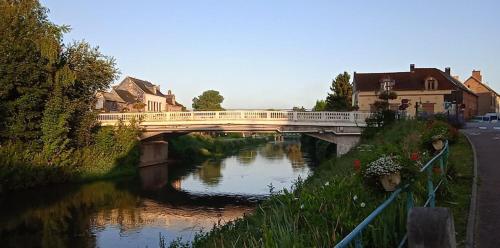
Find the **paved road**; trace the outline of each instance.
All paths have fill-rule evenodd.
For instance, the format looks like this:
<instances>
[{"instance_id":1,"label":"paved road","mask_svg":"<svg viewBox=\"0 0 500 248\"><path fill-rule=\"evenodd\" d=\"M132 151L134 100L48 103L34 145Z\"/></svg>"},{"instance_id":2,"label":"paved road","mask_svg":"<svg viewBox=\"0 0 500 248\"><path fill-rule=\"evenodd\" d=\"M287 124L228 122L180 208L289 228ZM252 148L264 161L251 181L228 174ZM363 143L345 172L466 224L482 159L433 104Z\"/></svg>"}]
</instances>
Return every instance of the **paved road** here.
<instances>
[{"instance_id":1,"label":"paved road","mask_svg":"<svg viewBox=\"0 0 500 248\"><path fill-rule=\"evenodd\" d=\"M479 184L477 190L477 207L475 238L476 247L483 248L500 248L500 154L500 122L496 123L469 123L465 131L470 138L475 147L478 165L477 171L479 180Z\"/></svg>"}]
</instances>

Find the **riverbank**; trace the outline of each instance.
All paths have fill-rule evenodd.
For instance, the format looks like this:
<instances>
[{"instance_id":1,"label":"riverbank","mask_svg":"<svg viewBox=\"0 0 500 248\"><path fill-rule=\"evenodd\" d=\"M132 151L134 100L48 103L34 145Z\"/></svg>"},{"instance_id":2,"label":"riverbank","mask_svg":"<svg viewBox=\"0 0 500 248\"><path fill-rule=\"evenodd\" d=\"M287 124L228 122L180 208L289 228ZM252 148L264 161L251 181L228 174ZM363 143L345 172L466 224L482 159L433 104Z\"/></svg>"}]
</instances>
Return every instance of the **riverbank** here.
<instances>
[{"instance_id":1,"label":"riverbank","mask_svg":"<svg viewBox=\"0 0 500 248\"><path fill-rule=\"evenodd\" d=\"M7 143L0 146L0 193L59 183L72 182L85 182L118 177L133 176L137 175L137 165L139 161L139 142L136 138L139 132L137 127L122 125L116 128L100 128L96 133L91 144L63 152L56 158L44 156L44 150L34 144L12 143Z\"/></svg>"},{"instance_id":2,"label":"riverbank","mask_svg":"<svg viewBox=\"0 0 500 248\"><path fill-rule=\"evenodd\" d=\"M227 137L223 136L217 137L213 137L209 135L194 133L184 135L169 139L169 156L178 157L184 159L191 159L211 157L216 158L220 158L231 154L246 146L258 145L267 142L269 139L265 136L249 137L231 136Z\"/></svg>"},{"instance_id":3,"label":"riverbank","mask_svg":"<svg viewBox=\"0 0 500 248\"><path fill-rule=\"evenodd\" d=\"M218 226L208 233L198 235L192 243L194 247L324 247L332 247L346 235L387 197L388 193L381 190L378 184L366 180L354 165L357 160L361 165L359 169L363 171L366 164L382 154L394 154L409 156L417 151L423 152L425 146L429 144L425 140L436 130L444 130L451 144L448 165L448 184L438 193L436 205L450 207L454 216L458 243L463 246L472 178L473 158L471 148L464 137L450 126L440 122L402 121L387 127L371 138L364 139L358 147L341 158L335 158L324 160L314 174L306 180L297 182L292 192L285 191L275 194L261 204L253 214L225 225ZM406 199L401 199L390 207L364 232L364 245L372 247L395 247L405 231L405 219L399 218L405 210ZM425 188L420 176L414 176L414 181L416 205L423 205ZM173 243L174 247L183 244Z\"/></svg>"}]
</instances>

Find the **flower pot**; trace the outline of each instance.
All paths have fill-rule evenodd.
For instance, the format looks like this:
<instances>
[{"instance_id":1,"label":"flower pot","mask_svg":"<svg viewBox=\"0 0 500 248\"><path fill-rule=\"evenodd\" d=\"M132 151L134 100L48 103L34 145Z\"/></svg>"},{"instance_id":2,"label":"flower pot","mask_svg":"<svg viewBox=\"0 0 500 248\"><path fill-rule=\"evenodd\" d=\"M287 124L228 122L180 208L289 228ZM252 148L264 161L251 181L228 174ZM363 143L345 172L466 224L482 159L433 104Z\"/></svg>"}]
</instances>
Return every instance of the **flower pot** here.
<instances>
[{"instance_id":1,"label":"flower pot","mask_svg":"<svg viewBox=\"0 0 500 248\"><path fill-rule=\"evenodd\" d=\"M394 174L380 176L379 180L386 191L394 191L401 181L401 177L400 172L395 172L397 173L392 173Z\"/></svg>"},{"instance_id":2,"label":"flower pot","mask_svg":"<svg viewBox=\"0 0 500 248\"><path fill-rule=\"evenodd\" d=\"M433 148L438 151L442 150L444 146L444 144L443 140L439 139L435 140L432 143Z\"/></svg>"}]
</instances>

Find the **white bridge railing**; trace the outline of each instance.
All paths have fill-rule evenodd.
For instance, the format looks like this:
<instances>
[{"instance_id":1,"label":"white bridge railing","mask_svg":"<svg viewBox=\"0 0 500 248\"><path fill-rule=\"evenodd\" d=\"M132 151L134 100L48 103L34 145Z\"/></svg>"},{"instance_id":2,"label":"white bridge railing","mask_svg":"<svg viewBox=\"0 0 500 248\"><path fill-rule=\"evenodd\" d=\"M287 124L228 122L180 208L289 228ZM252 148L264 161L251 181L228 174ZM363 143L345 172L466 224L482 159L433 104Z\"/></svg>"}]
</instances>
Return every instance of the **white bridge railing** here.
<instances>
[{"instance_id":1,"label":"white bridge railing","mask_svg":"<svg viewBox=\"0 0 500 248\"><path fill-rule=\"evenodd\" d=\"M153 112L131 113L107 113L99 114L97 120L104 125L114 125L118 120L129 121L133 119L140 120L143 125L154 125L207 124L266 124L289 125L307 125L313 123L317 125L339 125L343 124L358 125L362 126L365 125L365 119L371 115L371 113L357 112L306 112L284 111L195 111L193 112Z\"/></svg>"}]
</instances>

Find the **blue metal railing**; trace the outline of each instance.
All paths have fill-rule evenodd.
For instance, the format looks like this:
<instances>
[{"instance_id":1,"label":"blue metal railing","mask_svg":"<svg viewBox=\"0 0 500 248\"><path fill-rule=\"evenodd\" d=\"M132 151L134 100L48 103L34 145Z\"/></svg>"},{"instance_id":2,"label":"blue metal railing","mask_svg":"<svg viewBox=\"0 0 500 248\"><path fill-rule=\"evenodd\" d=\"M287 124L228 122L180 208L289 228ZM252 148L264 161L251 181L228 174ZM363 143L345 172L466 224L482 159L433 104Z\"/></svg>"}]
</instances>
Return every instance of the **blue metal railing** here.
<instances>
[{"instance_id":1,"label":"blue metal railing","mask_svg":"<svg viewBox=\"0 0 500 248\"><path fill-rule=\"evenodd\" d=\"M414 205L413 193L409 184L405 184L390 194L390 196L359 224L342 240L334 248L344 248L349 246L354 240L354 246L357 248L363 248L363 242L362 233L375 218L383 212L402 192L406 192L407 196L407 214ZM435 207L435 194L444 181L446 183L446 178L445 174L449 150L448 141L446 141L443 149L435 156L431 159L420 169L420 173L425 172L427 173L427 195L428 197L423 207ZM436 161L438 161L441 172L441 179L435 187L432 181L433 169ZM406 233L397 247L402 247L406 244L407 236Z\"/></svg>"}]
</instances>

